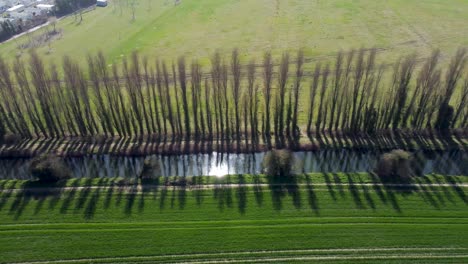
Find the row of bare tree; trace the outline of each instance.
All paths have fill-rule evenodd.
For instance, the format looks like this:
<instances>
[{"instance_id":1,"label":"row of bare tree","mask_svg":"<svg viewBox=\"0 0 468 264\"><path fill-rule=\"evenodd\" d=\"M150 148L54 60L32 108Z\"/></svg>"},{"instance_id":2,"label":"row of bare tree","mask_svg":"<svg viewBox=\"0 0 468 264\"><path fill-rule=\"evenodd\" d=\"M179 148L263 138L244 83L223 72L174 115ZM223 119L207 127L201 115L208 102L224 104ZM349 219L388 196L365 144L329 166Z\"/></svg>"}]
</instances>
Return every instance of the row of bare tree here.
<instances>
[{"instance_id":1,"label":"row of bare tree","mask_svg":"<svg viewBox=\"0 0 468 264\"><path fill-rule=\"evenodd\" d=\"M25 138L45 137L50 138L103 135L109 137L118 136L123 137L149 135L156 135L162 138L179 137L194 139L211 139L215 138L234 139L249 138L254 141L261 137L298 137L301 132L316 133L335 131L344 131L350 133L375 133L386 130L403 128L416 130L435 129L446 131L455 128L468 128L468 75L465 67L468 59L466 49L462 48L453 56L445 71L439 67L440 52L436 51L418 68L415 54L402 58L393 65L393 69L376 63L376 50L363 50L339 52L334 63L310 65L313 69L306 74L304 53L300 50L293 60L286 52L277 65L268 51L259 65L254 60L242 65L238 50L234 50L229 58L224 58L218 52L213 55L210 68L204 72L199 62L194 60L188 65L183 57L170 64L160 60L150 61L147 57L141 58L135 53L128 59L124 57L121 68L114 63L111 68L102 53L87 58L87 67L83 67L68 57L64 57L61 70L55 65L46 66L39 56L33 52L26 63L18 59L10 65L0 58L0 118L7 131Z\"/></svg>"}]
</instances>

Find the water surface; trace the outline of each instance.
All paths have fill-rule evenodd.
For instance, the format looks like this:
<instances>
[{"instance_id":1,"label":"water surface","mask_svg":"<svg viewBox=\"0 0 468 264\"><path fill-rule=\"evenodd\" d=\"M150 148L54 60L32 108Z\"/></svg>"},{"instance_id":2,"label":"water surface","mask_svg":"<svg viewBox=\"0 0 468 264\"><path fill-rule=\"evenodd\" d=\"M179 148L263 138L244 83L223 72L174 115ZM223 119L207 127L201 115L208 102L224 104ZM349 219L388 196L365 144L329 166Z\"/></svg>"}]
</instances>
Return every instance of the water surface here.
<instances>
[{"instance_id":1,"label":"water surface","mask_svg":"<svg viewBox=\"0 0 468 264\"><path fill-rule=\"evenodd\" d=\"M130 178L139 176L142 170L145 159L153 159L159 166L158 173L162 176L198 176L202 175L217 176L232 174L257 174L262 172L262 163L265 153L231 154L213 152L215 153L208 154L173 155L169 156L154 155L143 157L135 157L104 155L94 155L82 157L70 157L63 159L72 172L74 178L86 178L123 177ZM354 172L365 172L373 170L382 152L378 151L332 150L320 150L322 151L294 152L294 164L293 169L295 173L324 172L328 173L341 172L349 173ZM423 174L435 173L449 175L468 175L468 153L461 150L451 151L424 151L412 152ZM29 169L30 159L0 159L0 179L32 179Z\"/></svg>"}]
</instances>

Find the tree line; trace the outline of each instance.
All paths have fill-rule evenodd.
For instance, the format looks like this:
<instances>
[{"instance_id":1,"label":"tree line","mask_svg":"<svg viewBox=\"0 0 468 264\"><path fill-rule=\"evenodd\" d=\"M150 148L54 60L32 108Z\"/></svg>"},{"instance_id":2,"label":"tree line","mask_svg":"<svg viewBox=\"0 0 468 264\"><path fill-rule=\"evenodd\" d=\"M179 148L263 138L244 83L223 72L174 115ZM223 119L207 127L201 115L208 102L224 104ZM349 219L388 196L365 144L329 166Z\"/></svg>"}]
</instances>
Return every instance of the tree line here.
<instances>
[{"instance_id":1,"label":"tree line","mask_svg":"<svg viewBox=\"0 0 468 264\"><path fill-rule=\"evenodd\" d=\"M312 66L312 71L306 72L304 54L301 49L293 58L285 52L277 62L270 52L266 52L261 61L250 60L247 64L241 62L239 51L234 49L229 56L223 56L218 52L212 55L210 67L203 67L197 59L189 62L182 56L172 63L140 56L135 52L128 58L124 58L120 66L116 64L109 65L102 53L88 56L86 66L82 67L70 57L64 56L60 70L56 64L46 65L37 53L32 52L26 62L18 58L10 65L0 58L0 125L6 132L26 138L45 138L86 137L100 135L107 137L127 137L153 135L162 138L180 138L206 140L218 138L239 140L248 139L258 142L262 138L298 137L302 134L316 134L337 132L373 134L396 129L410 129L414 131L433 129L446 132L458 128L466 129L468 122L468 89L467 50L461 47L452 58L445 70L440 67L441 52L437 50L418 67L415 54L403 57L388 67L376 62L376 49L367 50L363 49L338 53L333 64L320 62Z\"/></svg>"}]
</instances>

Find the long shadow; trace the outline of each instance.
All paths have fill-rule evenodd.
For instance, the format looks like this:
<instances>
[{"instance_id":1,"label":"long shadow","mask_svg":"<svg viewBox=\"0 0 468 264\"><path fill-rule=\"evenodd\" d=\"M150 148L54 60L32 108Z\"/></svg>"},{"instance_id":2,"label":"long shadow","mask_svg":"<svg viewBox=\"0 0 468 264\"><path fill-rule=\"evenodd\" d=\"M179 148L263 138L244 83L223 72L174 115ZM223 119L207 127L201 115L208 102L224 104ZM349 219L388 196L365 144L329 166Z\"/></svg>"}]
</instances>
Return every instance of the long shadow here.
<instances>
[{"instance_id":1,"label":"long shadow","mask_svg":"<svg viewBox=\"0 0 468 264\"><path fill-rule=\"evenodd\" d=\"M364 194L364 196L366 200L368 205L375 211L376 207L374 200L373 201L371 194L370 196L370 191L368 186L364 184L364 183L361 177L359 175L358 179L360 184L361 184Z\"/></svg>"},{"instance_id":2,"label":"long shadow","mask_svg":"<svg viewBox=\"0 0 468 264\"><path fill-rule=\"evenodd\" d=\"M433 194L443 207L445 205L445 201L441 194L440 193L438 187L433 186L432 183L427 177L423 176L421 177L417 177L416 179L421 181L424 184L428 184L427 190L428 188L429 190L430 191L426 193L426 195L430 195Z\"/></svg>"},{"instance_id":3,"label":"long shadow","mask_svg":"<svg viewBox=\"0 0 468 264\"><path fill-rule=\"evenodd\" d=\"M49 204L49 209L53 209L60 199L61 191L60 187L63 187L63 182L52 184L45 184L37 182L29 182L21 186L21 190L20 190L15 194L11 205L9 209L9 214L14 215L14 219L19 219L28 203L33 199L38 201L35 208L34 213L35 214L39 213L42 209L45 202L47 198L51 197ZM7 200L11 198L14 193L11 189L11 191L4 193L0 202L0 206L2 207L6 204ZM35 189L34 187L40 187Z\"/></svg>"},{"instance_id":4,"label":"long shadow","mask_svg":"<svg viewBox=\"0 0 468 264\"><path fill-rule=\"evenodd\" d=\"M76 195L78 189L72 188L63 199L64 199L62 205L60 209L60 212L61 214L65 214L69 208ZM70 187L78 187L79 183L78 179L74 179L71 184Z\"/></svg>"},{"instance_id":5,"label":"long shadow","mask_svg":"<svg viewBox=\"0 0 468 264\"><path fill-rule=\"evenodd\" d=\"M385 194L386 200L390 203L394 210L400 213L402 212L401 208L400 208L396 194L398 194L404 196L418 191L418 188L414 186L392 186L392 184L412 184L411 179L403 180L383 180L377 176L371 173L372 177L383 184L382 189L385 190ZM427 190L423 190L423 195L427 193Z\"/></svg>"},{"instance_id":6,"label":"long shadow","mask_svg":"<svg viewBox=\"0 0 468 264\"><path fill-rule=\"evenodd\" d=\"M258 175L254 175L253 178L254 182L254 186L253 189L256 202L259 207L262 207L263 203L263 189L261 185L260 178Z\"/></svg>"},{"instance_id":7,"label":"long shadow","mask_svg":"<svg viewBox=\"0 0 468 264\"><path fill-rule=\"evenodd\" d=\"M110 207L112 199L114 192L115 187L114 186L114 182L112 185L108 187L106 194L105 193L104 205L103 205L106 210Z\"/></svg>"},{"instance_id":8,"label":"long shadow","mask_svg":"<svg viewBox=\"0 0 468 264\"><path fill-rule=\"evenodd\" d=\"M446 199L453 204L455 204L454 198L452 194L449 190L450 190L449 187L443 186L444 183L440 181L441 180L437 177L434 177L435 180L438 185L439 183L440 187L438 188L441 188L444 194Z\"/></svg>"},{"instance_id":9,"label":"long shadow","mask_svg":"<svg viewBox=\"0 0 468 264\"><path fill-rule=\"evenodd\" d=\"M314 190L313 184L311 178L311 176L307 174L303 174L306 179L308 196L308 201L309 205L316 215L319 216L320 214L318 201L317 196Z\"/></svg>"},{"instance_id":10,"label":"long shadow","mask_svg":"<svg viewBox=\"0 0 468 264\"><path fill-rule=\"evenodd\" d=\"M26 192L22 191L21 191L16 194L9 211L9 213L13 215L15 220L18 220L21 216L26 206L30 201L31 200L31 196L24 193Z\"/></svg>"},{"instance_id":11,"label":"long shadow","mask_svg":"<svg viewBox=\"0 0 468 264\"><path fill-rule=\"evenodd\" d=\"M93 218L95 214L98 203L100 198L101 188L102 187L97 187L92 194L90 199L89 200L84 212L84 218L88 220ZM103 180L102 178L99 182L101 183ZM101 186L101 184L100 184L97 186Z\"/></svg>"},{"instance_id":12,"label":"long shadow","mask_svg":"<svg viewBox=\"0 0 468 264\"><path fill-rule=\"evenodd\" d=\"M160 197L159 204L160 210L163 210L165 208L167 195L168 195L168 191L167 187L163 187L161 191L160 192Z\"/></svg>"},{"instance_id":13,"label":"long shadow","mask_svg":"<svg viewBox=\"0 0 468 264\"><path fill-rule=\"evenodd\" d=\"M182 186L178 188L177 195L179 207L179 209L184 209L186 205L186 199L187 193L186 186Z\"/></svg>"},{"instance_id":14,"label":"long shadow","mask_svg":"<svg viewBox=\"0 0 468 264\"><path fill-rule=\"evenodd\" d=\"M75 207L75 211L78 211L83 209L86 203L88 197L91 192L92 187L83 187L79 193L77 201ZM90 186L93 179L89 178L85 181L85 186Z\"/></svg>"},{"instance_id":15,"label":"long shadow","mask_svg":"<svg viewBox=\"0 0 468 264\"><path fill-rule=\"evenodd\" d=\"M453 178L455 177L448 176L444 176L444 178L446 181L448 183L453 185L453 188L462 201L466 204L468 204L468 200L466 195L462 188L458 185L458 182Z\"/></svg>"},{"instance_id":16,"label":"long shadow","mask_svg":"<svg viewBox=\"0 0 468 264\"><path fill-rule=\"evenodd\" d=\"M287 196L291 196L293 204L296 208L301 208L301 202L299 188L297 184L297 178L293 175L288 176L271 176L267 177L268 181L269 187L271 191L273 207L276 210L281 210L282 208L283 199Z\"/></svg>"},{"instance_id":17,"label":"long shadow","mask_svg":"<svg viewBox=\"0 0 468 264\"><path fill-rule=\"evenodd\" d=\"M385 193L383 188L381 185L382 181L381 183L379 176L378 178L374 173L370 172L369 173L373 183L372 186L373 189L381 201L385 204L389 203Z\"/></svg>"},{"instance_id":18,"label":"long shadow","mask_svg":"<svg viewBox=\"0 0 468 264\"><path fill-rule=\"evenodd\" d=\"M344 188L342 184L341 180L336 172L332 174L334 182L337 185L335 185L339 192L341 197L344 197L345 195Z\"/></svg>"},{"instance_id":19,"label":"long shadow","mask_svg":"<svg viewBox=\"0 0 468 264\"><path fill-rule=\"evenodd\" d=\"M151 194L153 196L153 200L155 200L157 196L160 185L160 180L161 176L154 176L156 177L152 177L149 179L141 179L141 188L142 186L141 192L139 197L138 208L138 212L141 213L144 211L145 197L146 197Z\"/></svg>"},{"instance_id":20,"label":"long shadow","mask_svg":"<svg viewBox=\"0 0 468 264\"><path fill-rule=\"evenodd\" d=\"M218 201L218 209L223 212L225 208L232 208L233 203L232 194L232 188L229 186L226 187L222 186L215 186L214 190L213 191L214 199Z\"/></svg>"},{"instance_id":21,"label":"long shadow","mask_svg":"<svg viewBox=\"0 0 468 264\"><path fill-rule=\"evenodd\" d=\"M329 193L330 193L330 195L333 199L335 201L337 200L334 188L333 189L333 184L331 180L330 175L327 173L323 173L325 182Z\"/></svg>"},{"instance_id":22,"label":"long shadow","mask_svg":"<svg viewBox=\"0 0 468 264\"><path fill-rule=\"evenodd\" d=\"M430 189L429 191L429 188L422 185L419 185L419 189L418 193L420 193L423 199L432 206L438 209L440 209L440 205L439 204L434 198L431 193L432 193Z\"/></svg>"},{"instance_id":23,"label":"long shadow","mask_svg":"<svg viewBox=\"0 0 468 264\"><path fill-rule=\"evenodd\" d=\"M34 210L34 215L40 214L39 213L42 209L47 198L47 196L42 196L37 198L38 202L37 202L35 207Z\"/></svg>"},{"instance_id":24,"label":"long shadow","mask_svg":"<svg viewBox=\"0 0 468 264\"><path fill-rule=\"evenodd\" d=\"M351 194L354 201L354 202L359 209L365 209L365 207L361 199L360 194L358 188L355 184L353 180L351 175L347 174L346 175L348 180L349 188L348 186L349 191Z\"/></svg>"},{"instance_id":25,"label":"long shadow","mask_svg":"<svg viewBox=\"0 0 468 264\"><path fill-rule=\"evenodd\" d=\"M124 211L125 215L129 216L130 214L131 216L132 211L138 192L138 183L136 180L133 185L128 189L128 193L125 194L126 200Z\"/></svg>"},{"instance_id":26,"label":"long shadow","mask_svg":"<svg viewBox=\"0 0 468 264\"><path fill-rule=\"evenodd\" d=\"M238 175L239 181L238 186L236 189L236 195L238 202L238 209L239 211L242 215L245 214L247 203L247 199L246 195L247 191L247 187L245 187L245 179L243 175Z\"/></svg>"},{"instance_id":27,"label":"long shadow","mask_svg":"<svg viewBox=\"0 0 468 264\"><path fill-rule=\"evenodd\" d=\"M402 212L400 207L396 196L395 195L394 190L398 190L398 189L386 186L384 186L385 192L389 202L393 208L393 209L399 213L401 213Z\"/></svg>"},{"instance_id":28,"label":"long shadow","mask_svg":"<svg viewBox=\"0 0 468 264\"><path fill-rule=\"evenodd\" d=\"M0 212L7 203L11 196L12 196L13 192L12 190L3 190L1 194L0 195Z\"/></svg>"},{"instance_id":29,"label":"long shadow","mask_svg":"<svg viewBox=\"0 0 468 264\"><path fill-rule=\"evenodd\" d=\"M198 177L193 177L193 181L194 189L192 189L192 194L194 195L196 202L196 204L200 207L203 201L204 195L204 190L202 189L203 185L203 177L200 177L196 176Z\"/></svg>"}]
</instances>

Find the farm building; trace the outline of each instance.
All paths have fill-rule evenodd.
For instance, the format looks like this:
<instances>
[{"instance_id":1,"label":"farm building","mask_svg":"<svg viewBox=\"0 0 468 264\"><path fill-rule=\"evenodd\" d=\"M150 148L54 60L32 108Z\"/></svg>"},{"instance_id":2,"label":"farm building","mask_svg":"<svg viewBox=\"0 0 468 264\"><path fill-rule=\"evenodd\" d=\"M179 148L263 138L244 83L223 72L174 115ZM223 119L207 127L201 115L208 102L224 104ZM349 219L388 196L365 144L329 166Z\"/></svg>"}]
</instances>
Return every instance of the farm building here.
<instances>
[{"instance_id":1,"label":"farm building","mask_svg":"<svg viewBox=\"0 0 468 264\"><path fill-rule=\"evenodd\" d=\"M96 5L96 6L103 7L107 6L108 5L108 1L106 0L97 0Z\"/></svg>"}]
</instances>

